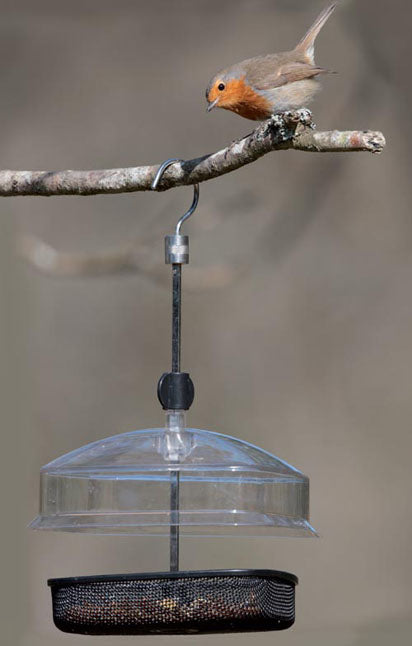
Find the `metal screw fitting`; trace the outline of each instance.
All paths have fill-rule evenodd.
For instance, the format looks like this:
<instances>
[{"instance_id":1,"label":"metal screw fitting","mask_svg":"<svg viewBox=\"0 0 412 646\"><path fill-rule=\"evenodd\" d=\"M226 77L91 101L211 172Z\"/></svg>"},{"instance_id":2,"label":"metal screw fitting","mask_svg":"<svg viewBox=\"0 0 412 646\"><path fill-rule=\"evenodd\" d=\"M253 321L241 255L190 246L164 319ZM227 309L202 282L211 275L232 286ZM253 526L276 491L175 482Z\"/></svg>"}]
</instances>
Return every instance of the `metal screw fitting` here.
<instances>
[{"instance_id":1,"label":"metal screw fitting","mask_svg":"<svg viewBox=\"0 0 412 646\"><path fill-rule=\"evenodd\" d=\"M173 235L169 235L165 237L165 264L188 264L189 260L189 237L186 235L175 234Z\"/></svg>"}]
</instances>

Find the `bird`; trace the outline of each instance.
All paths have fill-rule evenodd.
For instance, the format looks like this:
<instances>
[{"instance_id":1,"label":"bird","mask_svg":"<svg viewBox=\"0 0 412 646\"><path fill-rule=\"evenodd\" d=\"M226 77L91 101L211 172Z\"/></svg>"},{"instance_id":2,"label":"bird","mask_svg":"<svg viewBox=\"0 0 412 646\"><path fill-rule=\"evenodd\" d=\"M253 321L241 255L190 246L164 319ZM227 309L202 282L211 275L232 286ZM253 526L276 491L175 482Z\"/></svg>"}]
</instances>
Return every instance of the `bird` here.
<instances>
[{"instance_id":1,"label":"bird","mask_svg":"<svg viewBox=\"0 0 412 646\"><path fill-rule=\"evenodd\" d=\"M315 65L314 52L315 40L324 25L334 11L338 3L335 2L324 9L304 36L293 50L279 53L259 56L245 60L218 72L211 80L206 90L207 108L208 112L217 107L229 110L247 119L258 121L265 120L276 114L306 107L320 88L317 75L329 73L331 71Z\"/></svg>"}]
</instances>

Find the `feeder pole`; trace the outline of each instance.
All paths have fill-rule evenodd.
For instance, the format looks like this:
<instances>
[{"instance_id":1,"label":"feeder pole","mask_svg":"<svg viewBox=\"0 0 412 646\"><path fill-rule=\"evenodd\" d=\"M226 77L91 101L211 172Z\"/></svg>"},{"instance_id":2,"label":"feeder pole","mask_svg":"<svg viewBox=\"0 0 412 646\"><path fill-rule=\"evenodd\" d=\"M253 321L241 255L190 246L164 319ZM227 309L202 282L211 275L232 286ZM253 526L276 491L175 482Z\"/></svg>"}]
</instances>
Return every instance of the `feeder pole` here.
<instances>
[{"instance_id":1,"label":"feeder pole","mask_svg":"<svg viewBox=\"0 0 412 646\"><path fill-rule=\"evenodd\" d=\"M163 374L158 383L158 397L163 409L169 412L167 425L169 429L180 433L184 431L184 417L183 412L189 409L194 400L194 386L189 374L181 371L181 290L182 264L189 263L189 237L181 234L181 226L193 213L197 206L199 198L199 186L195 183L192 203L190 207L178 221L174 235L165 236L165 262L172 265L172 372ZM179 571L180 503L179 499L180 479L180 471L178 469L170 471L170 571ZM169 159L159 167L152 185L152 189L156 190L167 167L181 160ZM171 456L171 463L179 463L179 454Z\"/></svg>"},{"instance_id":2,"label":"feeder pole","mask_svg":"<svg viewBox=\"0 0 412 646\"><path fill-rule=\"evenodd\" d=\"M172 373L180 373L181 349L181 284L182 264L173 262L172 267ZM180 474L178 470L170 473L170 509L171 513L170 536L170 571L179 571L179 540L180 536L179 519L179 500Z\"/></svg>"}]
</instances>

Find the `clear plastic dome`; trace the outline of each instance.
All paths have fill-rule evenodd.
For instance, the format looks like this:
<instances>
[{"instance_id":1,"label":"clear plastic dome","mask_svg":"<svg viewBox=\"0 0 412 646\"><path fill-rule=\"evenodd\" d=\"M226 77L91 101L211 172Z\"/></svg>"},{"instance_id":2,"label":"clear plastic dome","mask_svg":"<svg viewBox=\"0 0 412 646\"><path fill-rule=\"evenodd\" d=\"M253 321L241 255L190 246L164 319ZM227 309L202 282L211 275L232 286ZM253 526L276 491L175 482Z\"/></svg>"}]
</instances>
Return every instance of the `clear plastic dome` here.
<instances>
[{"instance_id":1,"label":"clear plastic dome","mask_svg":"<svg viewBox=\"0 0 412 646\"><path fill-rule=\"evenodd\" d=\"M168 427L128 432L86 445L47 464L41 471L41 513L30 525L34 529L97 533L101 534L168 535L172 526L178 524L182 535L235 535L312 536L317 534L309 523L309 479L299 471L278 458L253 445L235 438L209 431L183 428L179 414L168 414ZM179 480L179 513L171 511L171 483L176 474Z\"/></svg>"}]
</instances>

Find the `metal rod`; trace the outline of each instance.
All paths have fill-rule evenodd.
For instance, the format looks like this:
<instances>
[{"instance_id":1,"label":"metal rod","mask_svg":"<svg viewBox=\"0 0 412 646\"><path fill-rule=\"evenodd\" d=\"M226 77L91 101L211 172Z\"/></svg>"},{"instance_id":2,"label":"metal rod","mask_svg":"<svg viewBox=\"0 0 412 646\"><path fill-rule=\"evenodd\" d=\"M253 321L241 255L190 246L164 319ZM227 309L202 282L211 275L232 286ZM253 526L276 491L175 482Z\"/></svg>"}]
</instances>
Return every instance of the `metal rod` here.
<instances>
[{"instance_id":1,"label":"metal rod","mask_svg":"<svg viewBox=\"0 0 412 646\"><path fill-rule=\"evenodd\" d=\"M172 266L172 372L180 372L181 352L181 272L182 268L181 264L174 263ZM179 471L172 471L170 475L170 508L171 512L170 539L170 571L178 571L179 567L179 540L180 536L179 517L179 496L180 476Z\"/></svg>"},{"instance_id":2,"label":"metal rod","mask_svg":"<svg viewBox=\"0 0 412 646\"><path fill-rule=\"evenodd\" d=\"M170 477L171 482L170 497L171 520L170 531L170 571L179 571L179 536L180 532L179 527L179 494L180 476L178 471L172 471Z\"/></svg>"},{"instance_id":3,"label":"metal rod","mask_svg":"<svg viewBox=\"0 0 412 646\"><path fill-rule=\"evenodd\" d=\"M181 264L172 264L172 279L173 283L172 290L172 365L172 372L180 372L181 348L181 268L182 270Z\"/></svg>"}]
</instances>

